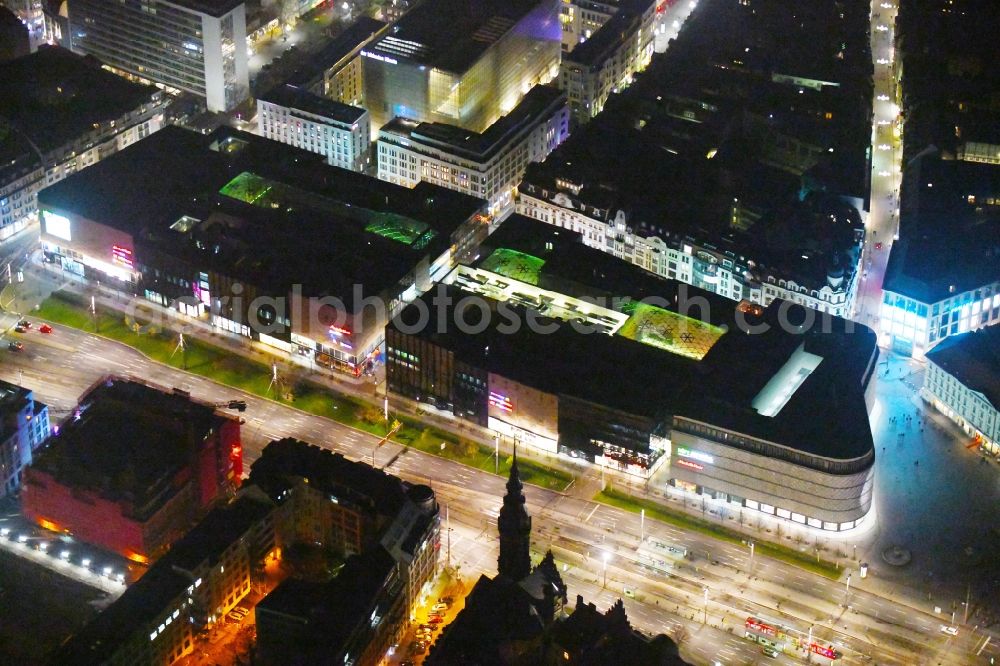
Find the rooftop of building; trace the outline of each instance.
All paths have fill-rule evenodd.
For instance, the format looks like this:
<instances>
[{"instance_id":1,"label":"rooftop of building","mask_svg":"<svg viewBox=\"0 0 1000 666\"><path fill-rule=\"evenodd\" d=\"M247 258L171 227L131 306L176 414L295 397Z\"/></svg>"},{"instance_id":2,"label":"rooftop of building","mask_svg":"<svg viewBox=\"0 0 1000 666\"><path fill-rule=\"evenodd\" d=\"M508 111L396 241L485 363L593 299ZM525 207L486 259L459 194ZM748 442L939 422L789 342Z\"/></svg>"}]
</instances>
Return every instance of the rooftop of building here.
<instances>
[{"instance_id":1,"label":"rooftop of building","mask_svg":"<svg viewBox=\"0 0 1000 666\"><path fill-rule=\"evenodd\" d=\"M298 283L304 296L334 295L352 307L355 285L362 285L365 295L374 295L398 286L425 256L438 256L451 246L453 232L483 209L485 201L423 182L410 189L325 164L324 157L225 126L206 136L171 125L97 164L43 190L39 195L39 207L86 218L125 232L135 238L137 256L147 249L190 261L247 283L285 294Z\"/></svg>"},{"instance_id":2,"label":"rooftop of building","mask_svg":"<svg viewBox=\"0 0 1000 666\"><path fill-rule=\"evenodd\" d=\"M323 75L326 70L335 67L347 56L363 45L386 27L386 23L367 16L360 16L353 23L331 40L316 53L310 56L309 60L288 79L287 83L298 86L305 86Z\"/></svg>"},{"instance_id":3,"label":"rooftop of building","mask_svg":"<svg viewBox=\"0 0 1000 666\"><path fill-rule=\"evenodd\" d=\"M987 203L991 199L1000 202L1000 166L987 164L941 159L938 154L928 153L908 162L901 189L900 238L893 243L882 288L929 305L1000 280L1000 207Z\"/></svg>"},{"instance_id":4,"label":"rooftop of building","mask_svg":"<svg viewBox=\"0 0 1000 666\"><path fill-rule=\"evenodd\" d=\"M455 351L456 359L557 395L567 395L649 418L678 414L832 459L855 459L869 454L873 445L862 392L876 347L875 334L866 327L777 300L758 314L740 312L735 302L677 282L656 277L623 261L582 245L578 234L517 215L506 220L481 248L481 257L472 268L491 268L509 283L507 288L475 279L481 275L454 280L454 286L440 288L452 297L444 330L425 325L415 335ZM758 411L754 402L800 347L823 359L772 417ZM490 325L476 335L455 324L454 304L475 292L492 308ZM571 308L556 293L594 304L606 304L614 323L589 313L587 304ZM522 324L513 332L506 330L507 316L495 312L501 299ZM550 333L537 332L525 324L527 308L538 314L537 321L552 328ZM412 325L419 310L412 306L401 313L400 322ZM470 330L476 330L475 307L462 315ZM434 313L436 291L424 295L425 305ZM580 333L579 319L591 326L591 334ZM532 286L549 292L536 299ZM747 335L748 324L765 329ZM494 259L501 249L510 255Z\"/></svg>"},{"instance_id":5,"label":"rooftop of building","mask_svg":"<svg viewBox=\"0 0 1000 666\"><path fill-rule=\"evenodd\" d=\"M99 126L119 119L145 105L153 104L162 94L154 87L132 82L102 69L99 62L91 58L78 55L60 47L44 45L32 54L0 65L0 79L3 83L4 93L0 98L0 124L12 124L16 134L24 133L43 154L52 151L95 130ZM5 140L0 140L0 163L9 154Z\"/></svg>"},{"instance_id":6,"label":"rooftop of building","mask_svg":"<svg viewBox=\"0 0 1000 666\"><path fill-rule=\"evenodd\" d=\"M619 48L632 38L635 32L641 24L641 17L656 4L656 0L623 0L614 15L587 40L577 45L568 53L563 55L563 60L589 67L600 66Z\"/></svg>"},{"instance_id":7,"label":"rooftop of building","mask_svg":"<svg viewBox=\"0 0 1000 666\"><path fill-rule=\"evenodd\" d=\"M259 640L282 643L291 637L268 633L267 613L304 620L307 630L305 634L296 636L296 644L286 647L293 652L297 663L328 663L347 651L353 645L367 645L378 625L372 623L375 618L390 622L396 619L388 616L393 604L399 601L399 597L387 593L397 563L382 546L375 546L348 558L344 566L335 578L323 584L295 579L286 579L258 603L256 609L258 613Z\"/></svg>"},{"instance_id":8,"label":"rooftop of building","mask_svg":"<svg viewBox=\"0 0 1000 666\"><path fill-rule=\"evenodd\" d=\"M502 150L512 148L509 142L511 138L537 124L544 116L548 116L565 103L565 94L553 87L538 85L531 88L514 109L480 133L454 125L428 122L418 122L398 116L381 128L380 134L394 135L410 142L444 150L469 160L482 163L491 159Z\"/></svg>"},{"instance_id":9,"label":"rooftop of building","mask_svg":"<svg viewBox=\"0 0 1000 666\"><path fill-rule=\"evenodd\" d=\"M242 494L233 501L210 512L180 540L171 546L170 550L161 559L172 568L194 573L203 564L210 566L215 563L230 546L244 535L253 527L261 523L273 509L275 505L259 494L252 496Z\"/></svg>"},{"instance_id":10,"label":"rooftop of building","mask_svg":"<svg viewBox=\"0 0 1000 666\"><path fill-rule=\"evenodd\" d=\"M188 395L174 393L135 381L112 378L101 382L82 397L75 413L35 456L33 468L51 476L62 485L83 490L88 489L110 499L129 502L135 507L143 507L149 499L156 496L192 458L203 438L231 417L218 413L213 405L194 401Z\"/></svg>"},{"instance_id":11,"label":"rooftop of building","mask_svg":"<svg viewBox=\"0 0 1000 666\"><path fill-rule=\"evenodd\" d=\"M363 108L352 106L314 94L304 89L286 83L275 87L260 97L259 101L267 102L280 106L327 118L335 122L347 125L353 125L363 118L367 111Z\"/></svg>"},{"instance_id":12,"label":"rooftop of building","mask_svg":"<svg viewBox=\"0 0 1000 666\"><path fill-rule=\"evenodd\" d=\"M849 282L859 249L858 236L864 225L856 208L832 193L823 192L825 185L746 158L749 147L737 141L696 136L702 124L668 118L666 123L645 120L642 127L602 122L603 115L577 131L542 163L529 165L521 189L538 198L542 190L552 202L566 201L589 216L609 223L619 209L625 212L627 226L640 237L656 236L669 241L706 246L745 269L761 280L772 273L810 289L825 287L830 268L839 268ZM758 219L749 226L732 222L734 201ZM651 189L639 174L655 174L660 186Z\"/></svg>"},{"instance_id":13,"label":"rooftop of building","mask_svg":"<svg viewBox=\"0 0 1000 666\"><path fill-rule=\"evenodd\" d=\"M255 499L239 497L228 504L214 509L136 582L128 587L120 597L62 645L49 661L54 665L71 664L82 666L95 666L105 663L116 648L132 638L135 633L157 618L197 580L183 573L190 572L203 562L212 563L223 551L265 517L272 507ZM185 616L179 621L188 621Z\"/></svg>"},{"instance_id":14,"label":"rooftop of building","mask_svg":"<svg viewBox=\"0 0 1000 666\"><path fill-rule=\"evenodd\" d=\"M32 390L19 386L15 384L0 380L0 414L11 412L18 412L24 409L32 399Z\"/></svg>"},{"instance_id":15,"label":"rooftop of building","mask_svg":"<svg viewBox=\"0 0 1000 666\"><path fill-rule=\"evenodd\" d=\"M355 505L366 511L385 516L395 515L405 503L408 485L396 477L363 463L350 461L341 454L291 438L271 441L263 450L259 458L252 464L249 479L277 502L285 491L292 488L303 479L308 480L310 488L327 493L342 503Z\"/></svg>"},{"instance_id":16,"label":"rooftop of building","mask_svg":"<svg viewBox=\"0 0 1000 666\"><path fill-rule=\"evenodd\" d=\"M536 8L547 0L425 0L407 12L372 46L371 51L393 59L401 59L448 72L460 74L466 71L490 48Z\"/></svg>"},{"instance_id":17,"label":"rooftop of building","mask_svg":"<svg viewBox=\"0 0 1000 666\"><path fill-rule=\"evenodd\" d=\"M955 378L966 387L983 395L995 410L1000 411L1000 326L992 326L947 338L927 353L927 359Z\"/></svg>"},{"instance_id":18,"label":"rooftop of building","mask_svg":"<svg viewBox=\"0 0 1000 666\"><path fill-rule=\"evenodd\" d=\"M209 15L215 17L221 17L241 5L245 4L245 0L170 0L170 3L197 12Z\"/></svg>"}]
</instances>

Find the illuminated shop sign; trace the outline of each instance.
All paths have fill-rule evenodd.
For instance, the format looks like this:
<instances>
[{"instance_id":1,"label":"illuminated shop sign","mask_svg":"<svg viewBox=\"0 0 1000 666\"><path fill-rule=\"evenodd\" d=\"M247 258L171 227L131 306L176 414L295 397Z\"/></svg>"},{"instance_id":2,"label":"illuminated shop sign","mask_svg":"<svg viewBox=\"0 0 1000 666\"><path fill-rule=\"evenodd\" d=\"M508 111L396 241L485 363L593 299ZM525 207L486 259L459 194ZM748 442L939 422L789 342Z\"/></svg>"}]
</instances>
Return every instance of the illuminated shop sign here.
<instances>
[{"instance_id":1,"label":"illuminated shop sign","mask_svg":"<svg viewBox=\"0 0 1000 666\"><path fill-rule=\"evenodd\" d=\"M708 454L699 451L695 451L683 446L678 446L676 450L678 455L684 457L696 460L709 464L714 464L714 457Z\"/></svg>"},{"instance_id":2,"label":"illuminated shop sign","mask_svg":"<svg viewBox=\"0 0 1000 666\"><path fill-rule=\"evenodd\" d=\"M703 466L697 463L686 460L681 459L676 461L676 464L685 467L695 470L703 470L704 468Z\"/></svg>"},{"instance_id":3,"label":"illuminated shop sign","mask_svg":"<svg viewBox=\"0 0 1000 666\"><path fill-rule=\"evenodd\" d=\"M491 391L489 395L489 404L507 413L513 413L514 409L510 400L507 396L501 395Z\"/></svg>"},{"instance_id":4,"label":"illuminated shop sign","mask_svg":"<svg viewBox=\"0 0 1000 666\"><path fill-rule=\"evenodd\" d=\"M751 617L746 620L745 624L746 628L750 629L759 633L772 636L777 636L777 629Z\"/></svg>"},{"instance_id":5,"label":"illuminated shop sign","mask_svg":"<svg viewBox=\"0 0 1000 666\"><path fill-rule=\"evenodd\" d=\"M329 325L329 331L331 335L338 336L349 336L351 333L349 329L333 325Z\"/></svg>"},{"instance_id":6,"label":"illuminated shop sign","mask_svg":"<svg viewBox=\"0 0 1000 666\"><path fill-rule=\"evenodd\" d=\"M391 64L398 64L398 61L393 58L370 52L371 51L362 50L361 53L362 56L366 57Z\"/></svg>"},{"instance_id":7,"label":"illuminated shop sign","mask_svg":"<svg viewBox=\"0 0 1000 666\"><path fill-rule=\"evenodd\" d=\"M122 266L129 269L132 269L134 265L132 257L132 252L130 249L117 245L113 245L112 250L112 263Z\"/></svg>"},{"instance_id":8,"label":"illuminated shop sign","mask_svg":"<svg viewBox=\"0 0 1000 666\"><path fill-rule=\"evenodd\" d=\"M812 652L828 658L832 660L838 659L840 655L837 651L832 648L814 643L810 645L810 649Z\"/></svg>"}]
</instances>

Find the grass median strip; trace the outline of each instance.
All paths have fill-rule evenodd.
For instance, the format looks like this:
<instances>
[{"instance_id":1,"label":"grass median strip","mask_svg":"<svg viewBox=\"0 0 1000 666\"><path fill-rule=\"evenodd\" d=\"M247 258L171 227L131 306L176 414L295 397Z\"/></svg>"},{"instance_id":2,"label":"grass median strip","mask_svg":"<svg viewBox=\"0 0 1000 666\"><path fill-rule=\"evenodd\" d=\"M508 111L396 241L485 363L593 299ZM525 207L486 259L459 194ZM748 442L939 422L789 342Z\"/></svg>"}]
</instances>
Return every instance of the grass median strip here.
<instances>
[{"instance_id":1,"label":"grass median strip","mask_svg":"<svg viewBox=\"0 0 1000 666\"><path fill-rule=\"evenodd\" d=\"M178 347L179 337L176 332L150 326L139 311L134 319L117 312L101 310L94 316L81 296L65 292L55 292L33 313L40 318L103 336L135 348L153 360L218 382L383 437L387 431L382 408L354 397L336 393L309 381L301 374L284 378L278 390L271 386L272 370L266 365L240 356L220 347L186 336L183 350ZM492 473L497 470L492 448L425 424L413 417L398 416L402 424L392 441ZM572 480L571 474L522 458L518 466L523 480L548 489L564 490ZM499 460L499 473L504 476L510 471L510 457Z\"/></svg>"},{"instance_id":2,"label":"grass median strip","mask_svg":"<svg viewBox=\"0 0 1000 666\"><path fill-rule=\"evenodd\" d=\"M594 496L593 500L635 513L645 510L646 516L680 528L697 532L724 541L740 545L744 544L748 537L738 532L712 522L669 510L667 506L652 500L634 497L609 487ZM756 554L770 557L799 567L837 581L843 571L834 563L813 557L806 553L784 546L764 541L755 541Z\"/></svg>"}]
</instances>

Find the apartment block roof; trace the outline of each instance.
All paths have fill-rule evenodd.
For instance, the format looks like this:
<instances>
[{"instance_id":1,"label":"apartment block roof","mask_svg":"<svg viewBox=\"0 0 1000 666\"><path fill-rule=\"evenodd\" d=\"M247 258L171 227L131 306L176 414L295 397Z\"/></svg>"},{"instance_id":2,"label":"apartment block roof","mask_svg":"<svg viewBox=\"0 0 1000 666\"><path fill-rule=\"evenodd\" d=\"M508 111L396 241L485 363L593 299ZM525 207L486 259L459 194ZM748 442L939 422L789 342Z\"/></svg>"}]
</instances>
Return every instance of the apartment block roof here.
<instances>
[{"instance_id":1,"label":"apartment block roof","mask_svg":"<svg viewBox=\"0 0 1000 666\"><path fill-rule=\"evenodd\" d=\"M982 394L995 410L1000 410L1000 326L993 326L955 336L950 336L927 353L927 359L955 378L969 389Z\"/></svg>"},{"instance_id":2,"label":"apartment block roof","mask_svg":"<svg viewBox=\"0 0 1000 666\"><path fill-rule=\"evenodd\" d=\"M275 87L260 97L259 101L268 102L283 107L319 116L344 125L351 125L360 121L368 112L363 108L352 106L314 94L304 89L288 84L284 84Z\"/></svg>"},{"instance_id":3,"label":"apartment block roof","mask_svg":"<svg viewBox=\"0 0 1000 666\"><path fill-rule=\"evenodd\" d=\"M352 504L365 510L385 516L394 516L406 502L407 485L398 478L363 463L350 461L341 454L291 438L271 441L251 467L249 479L277 501L285 490L289 489L305 478L311 487L337 498L339 502Z\"/></svg>"},{"instance_id":4,"label":"apartment block roof","mask_svg":"<svg viewBox=\"0 0 1000 666\"><path fill-rule=\"evenodd\" d=\"M189 574L202 563L214 564L220 554L265 518L274 506L246 497L240 497L230 503L214 509L163 557L156 561L138 581L128 587L118 599L75 634L55 652L50 661L53 665L70 664L82 666L95 666L106 663L119 647L147 627L196 582ZM188 621L187 615L180 617L178 621Z\"/></svg>"},{"instance_id":5,"label":"apartment block roof","mask_svg":"<svg viewBox=\"0 0 1000 666\"><path fill-rule=\"evenodd\" d=\"M32 54L0 65L0 79L3 83L3 93L0 97L0 124L11 124L15 135L24 134L42 154L55 150L143 107L157 103L163 94L154 87L132 82L102 69L99 62L89 57L78 55L60 47L44 45ZM0 141L0 158L7 154L6 141Z\"/></svg>"}]
</instances>

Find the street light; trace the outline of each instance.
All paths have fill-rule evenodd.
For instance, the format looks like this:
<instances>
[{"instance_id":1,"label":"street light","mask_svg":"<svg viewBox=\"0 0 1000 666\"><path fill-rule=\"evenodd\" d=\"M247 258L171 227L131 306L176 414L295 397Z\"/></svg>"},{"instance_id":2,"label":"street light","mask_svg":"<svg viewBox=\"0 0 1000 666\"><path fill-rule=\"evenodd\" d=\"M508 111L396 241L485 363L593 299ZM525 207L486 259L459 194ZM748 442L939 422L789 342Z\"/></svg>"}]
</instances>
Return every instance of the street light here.
<instances>
[{"instance_id":1,"label":"street light","mask_svg":"<svg viewBox=\"0 0 1000 666\"><path fill-rule=\"evenodd\" d=\"M703 624L707 624L707 614L708 594L709 590L707 586L703 587L704 599L704 617Z\"/></svg>"},{"instance_id":2,"label":"street light","mask_svg":"<svg viewBox=\"0 0 1000 666\"><path fill-rule=\"evenodd\" d=\"M603 587L606 588L607 586L607 569L609 558L609 553L605 552L603 554Z\"/></svg>"},{"instance_id":3,"label":"street light","mask_svg":"<svg viewBox=\"0 0 1000 666\"><path fill-rule=\"evenodd\" d=\"M748 576L752 574L753 562L754 564L755 543L752 541L749 542L750 554L750 558Z\"/></svg>"}]
</instances>

